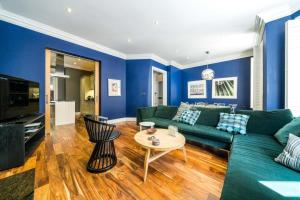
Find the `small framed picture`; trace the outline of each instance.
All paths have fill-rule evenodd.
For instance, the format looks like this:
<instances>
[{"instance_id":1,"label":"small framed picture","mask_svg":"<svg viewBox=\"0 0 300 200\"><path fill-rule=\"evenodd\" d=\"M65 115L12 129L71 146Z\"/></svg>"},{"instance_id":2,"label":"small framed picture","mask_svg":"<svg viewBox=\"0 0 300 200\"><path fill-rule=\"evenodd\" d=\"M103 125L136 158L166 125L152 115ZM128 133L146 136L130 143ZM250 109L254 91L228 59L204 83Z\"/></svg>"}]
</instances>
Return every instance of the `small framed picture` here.
<instances>
[{"instance_id":1,"label":"small framed picture","mask_svg":"<svg viewBox=\"0 0 300 200\"><path fill-rule=\"evenodd\" d=\"M190 99L203 98L207 98L206 87L206 80L198 80L196 81L189 81L188 84L188 98Z\"/></svg>"},{"instance_id":2,"label":"small framed picture","mask_svg":"<svg viewBox=\"0 0 300 200\"><path fill-rule=\"evenodd\" d=\"M121 96L121 80L112 79L108 79L108 96Z\"/></svg>"},{"instance_id":3,"label":"small framed picture","mask_svg":"<svg viewBox=\"0 0 300 200\"><path fill-rule=\"evenodd\" d=\"M212 98L219 99L236 99L237 97L238 78L236 77L229 77L225 78L221 78L213 79L212 82Z\"/></svg>"}]
</instances>

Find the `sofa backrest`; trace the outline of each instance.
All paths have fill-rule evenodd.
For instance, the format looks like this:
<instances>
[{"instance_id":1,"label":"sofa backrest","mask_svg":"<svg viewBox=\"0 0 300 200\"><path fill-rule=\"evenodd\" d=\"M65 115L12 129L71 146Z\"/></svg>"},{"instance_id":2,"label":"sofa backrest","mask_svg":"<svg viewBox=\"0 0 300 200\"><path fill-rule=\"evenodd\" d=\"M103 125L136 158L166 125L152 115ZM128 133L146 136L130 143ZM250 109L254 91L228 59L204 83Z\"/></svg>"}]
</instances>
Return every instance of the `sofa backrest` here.
<instances>
[{"instance_id":1,"label":"sofa backrest","mask_svg":"<svg viewBox=\"0 0 300 200\"><path fill-rule=\"evenodd\" d=\"M250 117L247 124L247 133L253 133L269 135L273 135L281 128L293 120L293 116L290 110L288 109L279 109L281 110L269 111L263 111L243 110L237 111L238 114L245 114L250 116Z\"/></svg>"},{"instance_id":2,"label":"sofa backrest","mask_svg":"<svg viewBox=\"0 0 300 200\"><path fill-rule=\"evenodd\" d=\"M221 112L225 113L229 113L231 109L229 108L231 107L212 108L200 107L199 107L195 107L194 109L201 111L200 117L198 119L196 123L196 124L209 126L216 127L219 121L220 115Z\"/></svg>"},{"instance_id":3,"label":"sofa backrest","mask_svg":"<svg viewBox=\"0 0 300 200\"><path fill-rule=\"evenodd\" d=\"M173 106L167 106L159 105L159 107L158 105L154 114L154 117L157 117L167 119L174 119L172 118L176 115L178 108L179 107Z\"/></svg>"}]
</instances>

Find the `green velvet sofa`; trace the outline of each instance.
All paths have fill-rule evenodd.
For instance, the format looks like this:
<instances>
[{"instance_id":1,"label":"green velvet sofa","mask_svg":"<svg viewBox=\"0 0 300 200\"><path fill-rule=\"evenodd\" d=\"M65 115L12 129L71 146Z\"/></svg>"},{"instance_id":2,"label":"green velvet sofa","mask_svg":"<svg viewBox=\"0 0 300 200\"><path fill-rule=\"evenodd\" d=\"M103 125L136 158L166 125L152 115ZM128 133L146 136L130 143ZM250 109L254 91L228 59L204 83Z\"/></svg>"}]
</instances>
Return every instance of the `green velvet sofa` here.
<instances>
[{"instance_id":1,"label":"green velvet sofa","mask_svg":"<svg viewBox=\"0 0 300 200\"><path fill-rule=\"evenodd\" d=\"M293 117L290 110L262 111L251 111L249 110L237 111L237 113L246 114L250 116L247 126L247 135L235 135L222 131L216 129L220 112L229 112L230 108L197 108L202 111L200 117L194 126L180 123L172 120L176 113L178 108L170 106L161 106L155 107L139 108L137 112L137 124L141 121L154 121L157 127L167 128L170 125L175 125L186 138L188 142L194 142L212 146L216 148L229 149L230 153L227 171L221 196L221 200L245 200L268 199L276 200L283 199L293 200L300 199L299 191L292 185L300 182L300 173L286 167L275 162L274 158L282 152L284 147L276 141L273 135L281 128L288 123L292 121Z\"/></svg>"}]
</instances>

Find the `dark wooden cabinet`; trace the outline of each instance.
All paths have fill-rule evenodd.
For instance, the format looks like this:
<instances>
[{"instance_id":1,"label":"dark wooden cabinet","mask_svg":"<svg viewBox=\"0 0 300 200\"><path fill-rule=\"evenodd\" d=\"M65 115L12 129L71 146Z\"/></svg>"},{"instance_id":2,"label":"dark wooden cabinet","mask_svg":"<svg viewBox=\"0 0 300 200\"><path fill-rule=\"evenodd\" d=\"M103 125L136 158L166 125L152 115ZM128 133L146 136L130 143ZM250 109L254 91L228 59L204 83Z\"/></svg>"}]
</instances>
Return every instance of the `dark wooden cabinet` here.
<instances>
[{"instance_id":1,"label":"dark wooden cabinet","mask_svg":"<svg viewBox=\"0 0 300 200\"><path fill-rule=\"evenodd\" d=\"M37 115L32 115L15 120L3 123L0 123L0 170L4 170L23 165L26 160L33 152L37 147L44 137L45 135L45 118L44 114L35 114ZM31 126L32 124L36 124L35 126Z\"/></svg>"}]
</instances>

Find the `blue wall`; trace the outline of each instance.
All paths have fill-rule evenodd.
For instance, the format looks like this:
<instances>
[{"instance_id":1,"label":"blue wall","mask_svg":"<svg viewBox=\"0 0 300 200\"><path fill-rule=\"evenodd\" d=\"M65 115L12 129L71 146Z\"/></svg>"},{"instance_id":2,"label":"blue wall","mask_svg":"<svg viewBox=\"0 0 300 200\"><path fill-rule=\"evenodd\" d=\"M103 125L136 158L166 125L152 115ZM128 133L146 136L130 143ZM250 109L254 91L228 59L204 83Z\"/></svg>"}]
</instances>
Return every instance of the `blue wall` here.
<instances>
[{"instance_id":1,"label":"blue wall","mask_svg":"<svg viewBox=\"0 0 300 200\"><path fill-rule=\"evenodd\" d=\"M168 81L168 105L179 105L181 100L181 88L182 84L181 81L181 70L180 70L173 66L167 66L153 60L149 59L143 59L139 60L126 60L126 80L127 84L126 91L127 95L126 102L126 113L127 117L135 117L137 108L151 106L152 98L151 94L152 90L152 67L154 67L167 71Z\"/></svg>"},{"instance_id":2,"label":"blue wall","mask_svg":"<svg viewBox=\"0 0 300 200\"><path fill-rule=\"evenodd\" d=\"M45 64L45 49L48 48L73 54L96 60L101 62L101 114L107 116L111 119L118 118L126 116L126 94L125 90L126 86L126 82L125 78L126 74L126 64L125 60L109 55L87 48L68 42L49 36L2 21L0 21L0 71L2 73L27 79L39 82L40 84L41 95L40 102L40 112L44 112L45 93L44 88L44 76L45 72L44 68ZM108 97L107 84L108 78L119 79L121 80L122 97Z\"/></svg>"},{"instance_id":3,"label":"blue wall","mask_svg":"<svg viewBox=\"0 0 300 200\"><path fill-rule=\"evenodd\" d=\"M188 85L188 81L201 80L201 72L207 67L205 66L194 67L188 69L182 70L182 80L183 84L182 89L182 102L188 102L192 103L196 102L219 103L223 103L230 104L234 103L238 104L238 107L242 109L250 109L250 83L251 77L250 79L251 73L250 74L251 66L251 61L250 57L246 57L248 58L244 58L228 61L218 63L209 65L209 67L215 71L215 78L238 77L238 84L237 99L212 99L212 81L207 81L207 99L188 99L188 91L187 93Z\"/></svg>"},{"instance_id":4,"label":"blue wall","mask_svg":"<svg viewBox=\"0 0 300 200\"><path fill-rule=\"evenodd\" d=\"M169 100L169 104L173 106L179 106L182 99L182 70L179 69L173 66L169 66L169 95L168 93Z\"/></svg>"},{"instance_id":5,"label":"blue wall","mask_svg":"<svg viewBox=\"0 0 300 200\"><path fill-rule=\"evenodd\" d=\"M127 104L126 107L126 115L129 117L135 117L136 115L136 109L139 107L145 107L151 105L151 93L149 93L151 90L150 68L151 64L151 60L147 59L143 60L127 60L126 63L126 80L127 84L126 91L127 94L126 99Z\"/></svg>"},{"instance_id":6,"label":"blue wall","mask_svg":"<svg viewBox=\"0 0 300 200\"><path fill-rule=\"evenodd\" d=\"M264 83L264 110L271 110L284 108L285 102L285 40L285 23L289 20L293 19L300 15L299 10L290 16L284 17L270 22L266 24L263 37L263 54L264 58L263 62L264 68L263 67L264 75L263 81Z\"/></svg>"}]
</instances>

